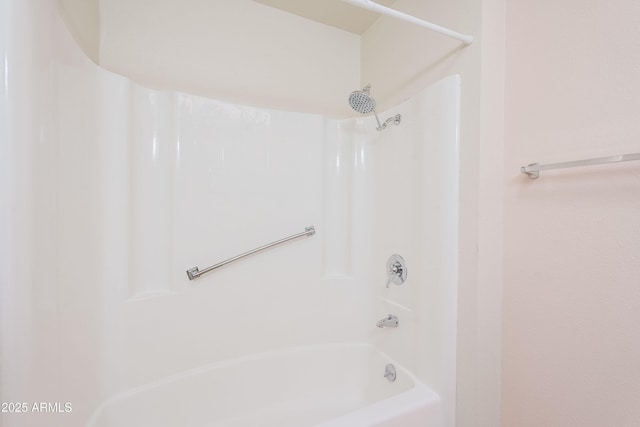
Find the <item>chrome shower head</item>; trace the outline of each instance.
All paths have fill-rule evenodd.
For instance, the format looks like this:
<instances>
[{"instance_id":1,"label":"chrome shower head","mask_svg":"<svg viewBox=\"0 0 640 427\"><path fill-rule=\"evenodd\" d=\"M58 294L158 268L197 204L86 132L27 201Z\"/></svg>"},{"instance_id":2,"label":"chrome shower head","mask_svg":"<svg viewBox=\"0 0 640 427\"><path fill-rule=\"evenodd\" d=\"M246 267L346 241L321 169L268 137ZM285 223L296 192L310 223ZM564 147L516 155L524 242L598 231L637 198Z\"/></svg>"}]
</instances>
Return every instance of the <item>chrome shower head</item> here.
<instances>
[{"instance_id":1,"label":"chrome shower head","mask_svg":"<svg viewBox=\"0 0 640 427\"><path fill-rule=\"evenodd\" d=\"M352 109L361 114L367 114L373 111L375 113L376 104L375 99L371 97L369 92L371 87L372 86L368 85L360 91L355 91L350 94L349 99L349 103Z\"/></svg>"},{"instance_id":2,"label":"chrome shower head","mask_svg":"<svg viewBox=\"0 0 640 427\"><path fill-rule=\"evenodd\" d=\"M371 97L370 92L371 85L367 85L360 91L355 91L350 94L349 99L349 103L352 109L361 114L367 114L373 112L374 115L378 124L377 130L380 131L386 128L388 124L392 124L399 125L401 120L400 113L387 119L384 124L381 124L379 119L375 110L376 106L375 99Z\"/></svg>"}]
</instances>

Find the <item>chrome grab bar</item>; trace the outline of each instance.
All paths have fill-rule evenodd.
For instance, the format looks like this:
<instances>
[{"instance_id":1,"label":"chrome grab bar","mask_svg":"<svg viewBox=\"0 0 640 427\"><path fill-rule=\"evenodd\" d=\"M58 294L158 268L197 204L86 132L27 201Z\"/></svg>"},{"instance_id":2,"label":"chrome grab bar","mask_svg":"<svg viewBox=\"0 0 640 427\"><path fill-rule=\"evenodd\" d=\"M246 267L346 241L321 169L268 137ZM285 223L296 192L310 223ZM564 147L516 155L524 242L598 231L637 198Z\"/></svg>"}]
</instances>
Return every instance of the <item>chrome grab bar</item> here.
<instances>
[{"instance_id":1,"label":"chrome grab bar","mask_svg":"<svg viewBox=\"0 0 640 427\"><path fill-rule=\"evenodd\" d=\"M221 262L201 270L199 270L197 266L186 271L189 281L199 277L204 274L251 255L283 243L305 236L311 236L315 234L315 229L313 225L305 227L305 231L270 243L233 257Z\"/></svg>"}]
</instances>

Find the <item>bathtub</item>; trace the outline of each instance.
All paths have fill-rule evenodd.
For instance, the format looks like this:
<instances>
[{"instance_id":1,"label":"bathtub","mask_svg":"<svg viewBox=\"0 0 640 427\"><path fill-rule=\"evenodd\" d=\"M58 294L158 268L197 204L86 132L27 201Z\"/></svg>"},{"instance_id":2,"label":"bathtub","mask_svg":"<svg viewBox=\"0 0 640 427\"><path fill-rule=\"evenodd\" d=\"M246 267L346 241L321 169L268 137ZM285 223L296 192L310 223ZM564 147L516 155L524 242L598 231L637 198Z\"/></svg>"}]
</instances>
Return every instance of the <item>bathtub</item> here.
<instances>
[{"instance_id":1,"label":"bathtub","mask_svg":"<svg viewBox=\"0 0 640 427\"><path fill-rule=\"evenodd\" d=\"M120 394L103 403L95 412L88 423L89 427L291 427L442 427L444 423L440 398L407 370L395 363L397 378L393 383L384 378L385 365L394 361L368 344L329 344L331 345L299 347L248 356L209 365L163 379Z\"/></svg>"}]
</instances>

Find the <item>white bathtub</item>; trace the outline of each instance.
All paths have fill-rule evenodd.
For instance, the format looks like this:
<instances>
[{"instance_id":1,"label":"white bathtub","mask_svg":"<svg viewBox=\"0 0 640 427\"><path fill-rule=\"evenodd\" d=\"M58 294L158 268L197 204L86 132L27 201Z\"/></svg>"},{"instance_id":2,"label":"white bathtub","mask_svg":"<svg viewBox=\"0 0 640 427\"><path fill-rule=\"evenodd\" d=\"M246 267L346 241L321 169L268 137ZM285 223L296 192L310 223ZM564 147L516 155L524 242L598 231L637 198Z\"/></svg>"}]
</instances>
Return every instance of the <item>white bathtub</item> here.
<instances>
[{"instance_id":1,"label":"white bathtub","mask_svg":"<svg viewBox=\"0 0 640 427\"><path fill-rule=\"evenodd\" d=\"M397 381L389 382L384 376L385 364L394 362L368 344L333 344L317 346L302 347L253 355L206 366L164 379L118 395L102 404L88 423L89 427L301 427L443 427L443 416L440 398L401 366L394 364L397 370Z\"/></svg>"}]
</instances>

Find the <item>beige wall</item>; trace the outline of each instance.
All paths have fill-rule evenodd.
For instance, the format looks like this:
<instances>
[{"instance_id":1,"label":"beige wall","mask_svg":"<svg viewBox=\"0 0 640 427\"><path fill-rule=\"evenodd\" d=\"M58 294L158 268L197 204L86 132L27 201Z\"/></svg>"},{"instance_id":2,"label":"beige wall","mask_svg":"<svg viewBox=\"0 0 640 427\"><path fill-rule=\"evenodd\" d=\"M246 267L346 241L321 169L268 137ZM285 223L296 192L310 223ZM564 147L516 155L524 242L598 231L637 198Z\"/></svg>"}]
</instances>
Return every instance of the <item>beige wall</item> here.
<instances>
[{"instance_id":1,"label":"beige wall","mask_svg":"<svg viewBox=\"0 0 640 427\"><path fill-rule=\"evenodd\" d=\"M345 116L350 110L345 98L360 85L360 36L318 23L251 1L223 0L156 0L150 9L148 1L133 0L108 0L100 3L101 31L100 65L108 69L120 73L148 86L184 91L231 102L288 110Z\"/></svg>"},{"instance_id":2,"label":"beige wall","mask_svg":"<svg viewBox=\"0 0 640 427\"><path fill-rule=\"evenodd\" d=\"M457 427L496 427L499 423L500 364L501 208L501 175L504 42L504 0L452 0L397 0L392 8L475 37L474 43L468 47L457 41L415 26L383 16L362 36L362 84L370 83L382 110L410 96L416 91L448 75L461 74L460 194L459 253L457 396L455 415ZM448 413L448 425L452 425L452 416Z\"/></svg>"},{"instance_id":3,"label":"beige wall","mask_svg":"<svg viewBox=\"0 0 640 427\"><path fill-rule=\"evenodd\" d=\"M502 427L634 427L640 425L640 196L640 167L637 162L542 173L537 181L519 175L519 166L534 162L544 163L636 152L640 151L640 4L635 0L507 1L507 24L505 148L503 356Z\"/></svg>"},{"instance_id":4,"label":"beige wall","mask_svg":"<svg viewBox=\"0 0 640 427\"><path fill-rule=\"evenodd\" d=\"M95 63L99 62L100 31L99 0L57 0L58 9L66 24L75 40L86 55Z\"/></svg>"}]
</instances>

